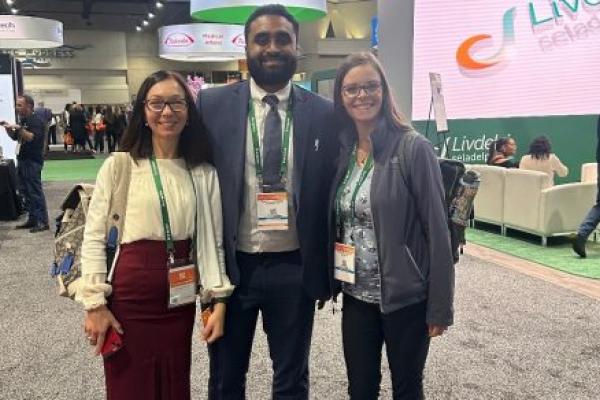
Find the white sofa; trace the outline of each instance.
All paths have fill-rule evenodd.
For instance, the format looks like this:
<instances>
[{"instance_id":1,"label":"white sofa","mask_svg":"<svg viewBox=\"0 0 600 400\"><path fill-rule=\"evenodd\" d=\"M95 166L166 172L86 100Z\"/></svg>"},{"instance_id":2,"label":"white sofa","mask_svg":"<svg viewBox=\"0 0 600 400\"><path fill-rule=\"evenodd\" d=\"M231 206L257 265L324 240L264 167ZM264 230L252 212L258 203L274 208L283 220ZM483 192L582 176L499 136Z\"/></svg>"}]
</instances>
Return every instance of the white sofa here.
<instances>
[{"instance_id":1,"label":"white sofa","mask_svg":"<svg viewBox=\"0 0 600 400\"><path fill-rule=\"evenodd\" d=\"M583 182L597 182L597 163L584 163L581 167L581 177L580 181Z\"/></svg>"},{"instance_id":2,"label":"white sofa","mask_svg":"<svg viewBox=\"0 0 600 400\"><path fill-rule=\"evenodd\" d=\"M480 186L477 194L474 200L475 220L500 226L502 234L504 234L504 194L505 176L506 168L484 165L474 165L467 165L467 169L472 169L480 174Z\"/></svg>"},{"instance_id":3,"label":"white sofa","mask_svg":"<svg viewBox=\"0 0 600 400\"><path fill-rule=\"evenodd\" d=\"M579 225L595 201L596 193L596 182L580 182L558 185L544 189L546 178L543 172L478 165L473 165L468 167L481 173L481 184L475 200L475 220L500 225L502 234L506 234L506 228L527 232L541 237L543 246L547 244L547 237L568 235L576 232ZM504 182L498 182L502 177ZM503 192L498 193L501 187Z\"/></svg>"}]
</instances>

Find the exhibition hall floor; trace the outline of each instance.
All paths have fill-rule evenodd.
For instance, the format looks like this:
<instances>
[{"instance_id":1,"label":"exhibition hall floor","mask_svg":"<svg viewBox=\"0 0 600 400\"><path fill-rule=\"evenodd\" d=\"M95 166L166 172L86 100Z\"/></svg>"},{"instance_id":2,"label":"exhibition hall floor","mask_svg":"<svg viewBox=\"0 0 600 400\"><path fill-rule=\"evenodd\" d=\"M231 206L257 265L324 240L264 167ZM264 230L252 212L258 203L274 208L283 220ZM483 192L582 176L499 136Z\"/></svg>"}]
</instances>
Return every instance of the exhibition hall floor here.
<instances>
[{"instance_id":1,"label":"exhibition hall floor","mask_svg":"<svg viewBox=\"0 0 600 400\"><path fill-rule=\"evenodd\" d=\"M600 367L600 286L597 281L568 275L516 259L476 245L469 245L456 270L455 324L446 335L433 341L427 366L425 383L427 399L599 399L600 381L596 378ZM102 362L98 357L93 357L82 332L82 311L75 303L56 296L54 284L47 273L51 259L53 238L50 232L35 234L13 229L17 223L1 222L0 230L0 269L3 273L3 287L0 293L0 347L3 353L0 368L0 399L104 399ZM330 304L317 312L311 355L311 399L346 400L346 379L341 348L339 304L334 315ZM259 327L248 379L248 400L269 400L270 364L264 336ZM192 399L206 399L208 353L197 338L193 344ZM58 204L73 182L44 182L51 218L56 216ZM384 367L381 399L391 399L389 376Z\"/></svg>"}]
</instances>

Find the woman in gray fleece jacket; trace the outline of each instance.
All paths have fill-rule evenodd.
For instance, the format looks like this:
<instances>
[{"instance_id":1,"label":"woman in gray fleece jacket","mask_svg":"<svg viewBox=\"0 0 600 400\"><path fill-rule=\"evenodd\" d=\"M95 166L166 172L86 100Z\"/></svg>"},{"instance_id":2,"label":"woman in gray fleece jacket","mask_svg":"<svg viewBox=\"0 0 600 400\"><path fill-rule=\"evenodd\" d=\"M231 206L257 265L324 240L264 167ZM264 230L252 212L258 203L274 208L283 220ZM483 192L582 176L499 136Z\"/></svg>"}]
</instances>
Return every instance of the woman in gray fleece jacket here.
<instances>
[{"instance_id":1,"label":"woman in gray fleece jacket","mask_svg":"<svg viewBox=\"0 0 600 400\"><path fill-rule=\"evenodd\" d=\"M334 295L343 291L343 309L342 326L344 353L348 374L350 399L378 399L381 377L380 370L382 346L385 342L391 373L394 399L423 399L423 371L429 347L430 338L442 335L453 322L454 269L449 236L441 173L431 144L411 127L399 113L391 97L388 84L379 61L371 53L358 53L348 57L338 69L334 91L334 105L342 127L340 141L342 145L335 184L331 194L331 282ZM405 158L411 162L403 172L400 142L404 135L413 135L412 154Z\"/></svg>"}]
</instances>

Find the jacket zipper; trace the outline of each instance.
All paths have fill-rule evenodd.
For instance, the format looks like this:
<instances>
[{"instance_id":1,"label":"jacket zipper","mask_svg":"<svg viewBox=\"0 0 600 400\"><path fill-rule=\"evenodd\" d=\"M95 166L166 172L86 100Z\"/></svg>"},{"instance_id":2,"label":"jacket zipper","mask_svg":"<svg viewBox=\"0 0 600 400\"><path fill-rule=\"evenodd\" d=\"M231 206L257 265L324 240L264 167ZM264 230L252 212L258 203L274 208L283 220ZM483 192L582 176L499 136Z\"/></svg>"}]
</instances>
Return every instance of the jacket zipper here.
<instances>
[{"instance_id":1,"label":"jacket zipper","mask_svg":"<svg viewBox=\"0 0 600 400\"><path fill-rule=\"evenodd\" d=\"M375 233L377 248L377 256L378 264L379 278L380 286L379 284L380 300L380 311L384 314L384 295L383 297L384 288L383 281L381 255L379 243L380 243L376 221L377 219L374 212L372 199L373 199L374 182L376 182L376 160L374 159L375 164L373 168L373 175L371 183L370 194L371 198L370 202L371 214L373 218L373 228Z\"/></svg>"}]
</instances>

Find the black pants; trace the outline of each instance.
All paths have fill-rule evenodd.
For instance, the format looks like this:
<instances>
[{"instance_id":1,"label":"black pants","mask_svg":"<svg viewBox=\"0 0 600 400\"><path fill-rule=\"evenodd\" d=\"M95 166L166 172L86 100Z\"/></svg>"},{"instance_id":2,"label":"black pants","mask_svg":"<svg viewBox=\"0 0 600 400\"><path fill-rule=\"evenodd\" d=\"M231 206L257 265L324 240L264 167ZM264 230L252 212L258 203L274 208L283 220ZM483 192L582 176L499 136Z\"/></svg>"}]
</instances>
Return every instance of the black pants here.
<instances>
[{"instance_id":1,"label":"black pants","mask_svg":"<svg viewBox=\"0 0 600 400\"><path fill-rule=\"evenodd\" d=\"M116 131L107 129L105 134L107 141L109 152L113 153L116 149L116 140L117 142L116 135Z\"/></svg>"},{"instance_id":2,"label":"black pants","mask_svg":"<svg viewBox=\"0 0 600 400\"><path fill-rule=\"evenodd\" d=\"M308 298L303 289L302 282L303 269L299 251L280 253L262 253L258 254L238 253L237 259L241 272L240 282L227 304L225 335L215 343L209 346L210 363L209 400L245 400L246 378L258 314L262 315L263 329L267 336L270 356L273 364L273 377L272 398L276 400L308 400L309 382L308 361L314 315L314 301Z\"/></svg>"},{"instance_id":3,"label":"black pants","mask_svg":"<svg viewBox=\"0 0 600 400\"><path fill-rule=\"evenodd\" d=\"M381 367L382 345L385 344L391 374L394 400L416 400L423 399L423 372L430 342L425 318L426 312L426 301L403 308L389 314L382 314L378 305L367 303L348 295L344 295L343 302L342 329L344 355L348 378L350 400L378 400L381 378Z\"/></svg>"},{"instance_id":4,"label":"black pants","mask_svg":"<svg viewBox=\"0 0 600 400\"><path fill-rule=\"evenodd\" d=\"M96 131L94 135L94 149L98 152L104 152L104 131Z\"/></svg>"},{"instance_id":5,"label":"black pants","mask_svg":"<svg viewBox=\"0 0 600 400\"><path fill-rule=\"evenodd\" d=\"M54 126L50 126L48 130L48 144L53 144L54 146L57 142L56 137L56 125L52 125Z\"/></svg>"}]
</instances>

